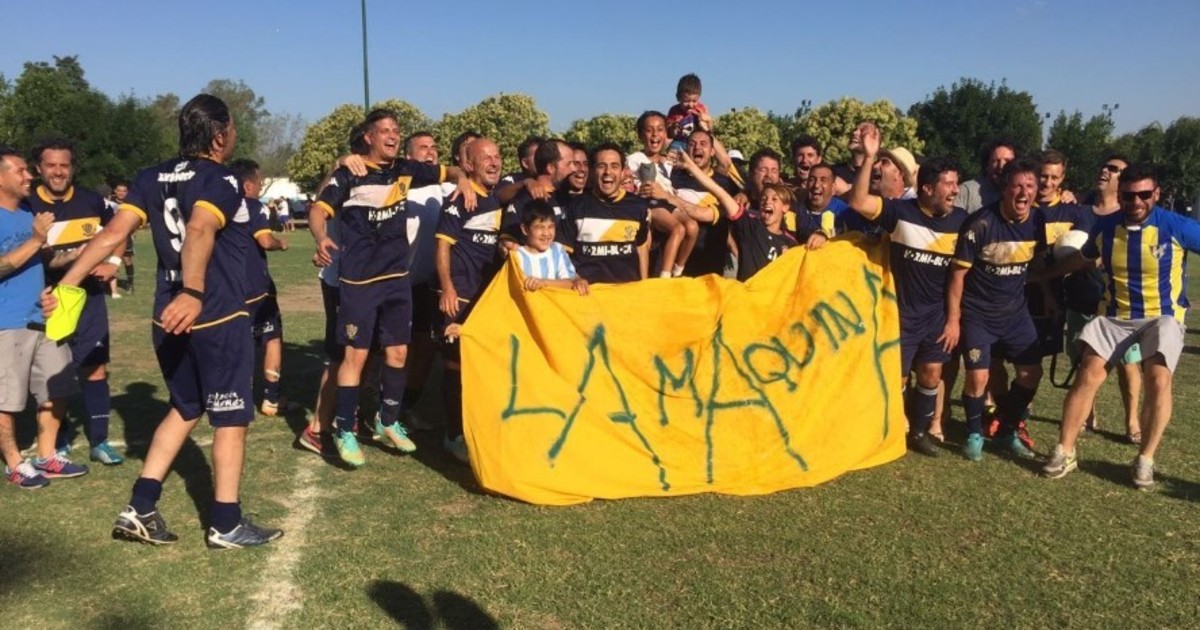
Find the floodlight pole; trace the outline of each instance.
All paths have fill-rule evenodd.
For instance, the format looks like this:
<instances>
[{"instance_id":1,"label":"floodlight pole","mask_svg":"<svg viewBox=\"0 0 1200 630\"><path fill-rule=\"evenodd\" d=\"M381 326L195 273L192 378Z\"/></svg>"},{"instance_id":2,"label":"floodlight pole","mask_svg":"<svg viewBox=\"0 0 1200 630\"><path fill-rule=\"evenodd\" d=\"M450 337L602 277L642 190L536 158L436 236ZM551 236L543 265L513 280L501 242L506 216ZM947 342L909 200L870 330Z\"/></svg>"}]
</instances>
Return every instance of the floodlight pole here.
<instances>
[{"instance_id":1,"label":"floodlight pole","mask_svg":"<svg viewBox=\"0 0 1200 630\"><path fill-rule=\"evenodd\" d=\"M367 42L366 0L361 0L362 32L363 60L364 114L370 110L368 65Z\"/></svg>"}]
</instances>

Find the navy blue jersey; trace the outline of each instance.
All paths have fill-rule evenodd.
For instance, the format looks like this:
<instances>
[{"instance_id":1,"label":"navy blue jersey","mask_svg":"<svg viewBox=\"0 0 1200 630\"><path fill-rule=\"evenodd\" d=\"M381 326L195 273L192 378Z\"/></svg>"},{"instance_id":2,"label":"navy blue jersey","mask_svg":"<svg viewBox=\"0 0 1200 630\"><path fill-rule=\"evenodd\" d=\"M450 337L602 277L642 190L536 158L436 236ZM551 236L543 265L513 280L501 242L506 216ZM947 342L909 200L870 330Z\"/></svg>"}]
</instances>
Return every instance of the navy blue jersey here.
<instances>
[{"instance_id":1,"label":"navy blue jersey","mask_svg":"<svg viewBox=\"0 0 1200 630\"><path fill-rule=\"evenodd\" d=\"M222 225L215 237L213 250L206 269L203 306L194 328L221 323L237 316L248 316L245 308L246 286L246 261L251 243L249 232L249 214L238 179L225 166L204 158L174 158L159 165L145 169L137 175L126 199L117 209L134 211L150 227L158 260L153 316L158 321L162 310L182 289L181 253L188 222L195 211L212 213Z\"/></svg>"},{"instance_id":2,"label":"navy blue jersey","mask_svg":"<svg viewBox=\"0 0 1200 630\"><path fill-rule=\"evenodd\" d=\"M500 255L498 245L502 219L504 209L495 195L472 182L477 196L475 211L466 211L462 196L445 206L440 219L436 237L450 244L450 268L452 283L459 298L471 301L476 300L500 268L503 260Z\"/></svg>"},{"instance_id":3,"label":"navy blue jersey","mask_svg":"<svg viewBox=\"0 0 1200 630\"><path fill-rule=\"evenodd\" d=\"M729 224L716 197L707 191L685 168L674 168L671 174L671 184L679 197L685 201L714 210L714 221L710 224L701 223L695 247L687 260L685 274L689 276L698 276L710 273L721 274L724 270L728 249ZM731 195L735 195L741 191L741 185L730 175L736 171L731 167L728 173L714 172L707 173L717 185Z\"/></svg>"},{"instance_id":4,"label":"navy blue jersey","mask_svg":"<svg viewBox=\"0 0 1200 630\"><path fill-rule=\"evenodd\" d=\"M954 208L946 216L938 217L921 207L916 199L883 200L871 221L889 235L890 266L895 279L899 311L903 319L924 319L939 316L945 310L945 291L950 263L955 253L960 231L969 215L962 208Z\"/></svg>"},{"instance_id":5,"label":"navy blue jersey","mask_svg":"<svg viewBox=\"0 0 1200 630\"><path fill-rule=\"evenodd\" d=\"M269 272L267 257L267 251L257 244L257 240L260 235L272 233L270 222L270 210L258 200L247 198L246 202L249 215L249 231L255 242L254 251L247 256L246 273L247 290L246 299L247 303L257 302L265 297L275 295L276 289Z\"/></svg>"},{"instance_id":6,"label":"navy blue jersey","mask_svg":"<svg viewBox=\"0 0 1200 630\"><path fill-rule=\"evenodd\" d=\"M505 209L502 221L501 236L523 245L526 240L521 228L526 207L534 200L527 190L523 188L513 199ZM562 222L566 207L573 197L564 182L546 202L551 206L554 212L556 231L556 240L561 240Z\"/></svg>"},{"instance_id":7,"label":"navy blue jersey","mask_svg":"<svg viewBox=\"0 0 1200 630\"><path fill-rule=\"evenodd\" d=\"M1047 246L1044 254L1046 266L1054 264L1053 245L1068 232L1079 232L1081 236L1089 234L1095 224L1096 218L1090 206L1063 203L1058 198L1054 201L1036 206L1033 211L1042 227L1043 239ZM1045 295L1039 286L1031 285L1026 287L1026 294L1031 314L1041 316L1046 312ZM1063 305L1065 278L1050 279L1050 291L1058 303L1059 311Z\"/></svg>"},{"instance_id":8,"label":"navy blue jersey","mask_svg":"<svg viewBox=\"0 0 1200 630\"><path fill-rule=\"evenodd\" d=\"M410 188L417 188L439 183L445 179L445 167L401 159L390 165L368 164L368 171L363 177L356 177L345 167L337 168L314 206L316 211L325 211L329 217L337 216L341 223L341 236L339 270L341 282L352 284L364 284L407 275L409 260L409 241L407 231L407 198Z\"/></svg>"},{"instance_id":9,"label":"navy blue jersey","mask_svg":"<svg viewBox=\"0 0 1200 630\"><path fill-rule=\"evenodd\" d=\"M955 264L969 268L965 281L962 300L963 315L988 322L1001 323L1026 310L1025 288L1029 263L1045 249L1043 227L1034 210L1022 222L1013 221L1004 217L997 203L982 208L966 220L956 246L954 258Z\"/></svg>"},{"instance_id":10,"label":"navy blue jersey","mask_svg":"<svg viewBox=\"0 0 1200 630\"><path fill-rule=\"evenodd\" d=\"M38 186L27 200L30 210L35 214L49 212L53 214L55 221L48 234L47 244L55 253L75 251L88 243L113 216L113 210L100 195L90 190L71 186L62 199L54 200L45 186ZM108 287L89 275L82 285L91 295L106 292ZM65 275L67 268L51 269L46 267L46 280L48 284L55 284Z\"/></svg>"},{"instance_id":11,"label":"navy blue jersey","mask_svg":"<svg viewBox=\"0 0 1200 630\"><path fill-rule=\"evenodd\" d=\"M562 243L570 250L578 275L591 283L621 283L642 280L638 247L645 243L649 235L649 201L620 189L614 199L601 199L593 190L572 198L566 212L562 232Z\"/></svg>"},{"instance_id":12,"label":"navy blue jersey","mask_svg":"<svg viewBox=\"0 0 1200 630\"><path fill-rule=\"evenodd\" d=\"M783 228L779 234L771 233L767 228L760 213L755 210L747 210L737 214L730 220L731 232L738 247L738 280L747 280L772 261L779 257L790 248L798 246L799 242L793 232ZM801 225L796 226L795 232L809 234L817 228L804 213L800 217Z\"/></svg>"}]
</instances>

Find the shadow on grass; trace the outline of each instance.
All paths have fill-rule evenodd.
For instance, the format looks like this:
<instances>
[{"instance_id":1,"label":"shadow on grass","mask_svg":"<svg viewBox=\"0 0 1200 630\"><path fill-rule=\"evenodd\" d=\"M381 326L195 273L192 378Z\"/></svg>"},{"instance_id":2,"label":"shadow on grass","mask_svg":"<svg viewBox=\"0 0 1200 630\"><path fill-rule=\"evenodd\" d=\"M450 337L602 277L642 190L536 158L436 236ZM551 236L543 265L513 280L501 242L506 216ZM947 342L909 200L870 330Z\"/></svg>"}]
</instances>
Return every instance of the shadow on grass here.
<instances>
[{"instance_id":1,"label":"shadow on grass","mask_svg":"<svg viewBox=\"0 0 1200 630\"><path fill-rule=\"evenodd\" d=\"M1165 495L1176 499L1193 502L1200 501L1200 482L1192 480L1187 480L1172 476L1166 475L1156 475L1162 486Z\"/></svg>"},{"instance_id":2,"label":"shadow on grass","mask_svg":"<svg viewBox=\"0 0 1200 630\"><path fill-rule=\"evenodd\" d=\"M427 602L421 595L406 585L398 582L376 580L368 589L368 594L375 603L397 623L410 630L429 630L435 627L435 622L440 621L442 626L455 630L487 630L500 628L498 622L473 600L460 594L447 591L436 591L431 598L432 602Z\"/></svg>"},{"instance_id":3,"label":"shadow on grass","mask_svg":"<svg viewBox=\"0 0 1200 630\"><path fill-rule=\"evenodd\" d=\"M1121 464L1109 461L1087 460L1080 459L1079 464L1080 470L1124 488L1133 489L1130 464Z\"/></svg>"}]
</instances>

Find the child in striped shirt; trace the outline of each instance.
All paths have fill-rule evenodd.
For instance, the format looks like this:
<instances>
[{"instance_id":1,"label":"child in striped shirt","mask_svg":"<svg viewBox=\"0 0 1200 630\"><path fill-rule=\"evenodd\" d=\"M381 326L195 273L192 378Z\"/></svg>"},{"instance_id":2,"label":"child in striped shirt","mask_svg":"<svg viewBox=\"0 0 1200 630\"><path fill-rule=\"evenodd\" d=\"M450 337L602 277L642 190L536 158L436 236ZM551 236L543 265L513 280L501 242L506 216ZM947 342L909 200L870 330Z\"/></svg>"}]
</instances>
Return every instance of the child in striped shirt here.
<instances>
[{"instance_id":1,"label":"child in striped shirt","mask_svg":"<svg viewBox=\"0 0 1200 630\"><path fill-rule=\"evenodd\" d=\"M588 284L586 280L578 276L568 254L563 246L555 241L556 231L556 217L553 209L546 201L534 201L527 205L522 220L521 230L525 236L525 244L517 249L518 258L526 278L524 286L527 291L535 291L544 287L570 288L582 295L588 295Z\"/></svg>"}]
</instances>

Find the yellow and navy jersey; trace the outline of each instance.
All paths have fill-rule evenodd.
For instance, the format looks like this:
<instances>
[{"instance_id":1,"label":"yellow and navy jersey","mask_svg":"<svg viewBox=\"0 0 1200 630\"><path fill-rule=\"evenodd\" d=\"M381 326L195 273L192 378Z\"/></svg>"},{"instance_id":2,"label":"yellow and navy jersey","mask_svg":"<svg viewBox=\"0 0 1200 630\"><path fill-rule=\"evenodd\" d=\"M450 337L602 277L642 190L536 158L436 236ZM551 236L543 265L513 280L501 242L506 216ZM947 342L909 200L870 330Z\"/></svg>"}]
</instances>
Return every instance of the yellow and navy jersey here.
<instances>
[{"instance_id":1,"label":"yellow and navy jersey","mask_svg":"<svg viewBox=\"0 0 1200 630\"><path fill-rule=\"evenodd\" d=\"M710 273L721 274L725 266L728 249L729 226L717 198L706 190L686 169L676 168L671 172L671 184L678 196L686 202L713 209L713 220L710 225L701 223L695 246L687 262L685 275L692 276L704 275ZM736 195L741 189L739 183L727 173L712 171L707 174L723 189L731 195Z\"/></svg>"},{"instance_id":2,"label":"yellow and navy jersey","mask_svg":"<svg viewBox=\"0 0 1200 630\"><path fill-rule=\"evenodd\" d=\"M945 290L951 261L955 254L961 229L969 215L961 208L954 208L947 215L939 217L921 206L917 199L890 199L881 201L870 221L889 235L889 248L890 264L895 281L899 311L903 319L919 319L937 316L945 310Z\"/></svg>"},{"instance_id":3,"label":"yellow and navy jersey","mask_svg":"<svg viewBox=\"0 0 1200 630\"><path fill-rule=\"evenodd\" d=\"M196 211L211 213L220 224L205 273L204 301L195 327L219 324L239 316L246 316L246 259L250 254L249 213L240 183L236 176L222 165L204 158L175 158L146 169L136 176L126 199L118 208L118 212L131 211L150 227L158 260L156 288L153 313L156 323L164 307L184 288L181 255L187 224Z\"/></svg>"},{"instance_id":4,"label":"yellow and navy jersey","mask_svg":"<svg viewBox=\"0 0 1200 630\"><path fill-rule=\"evenodd\" d=\"M503 260L500 255L498 245L504 210L494 193L472 182L476 195L476 208L472 211L466 210L461 196L445 206L439 221L436 238L450 243L450 276L456 292L460 299L471 301L476 300L500 268Z\"/></svg>"},{"instance_id":5,"label":"yellow and navy jersey","mask_svg":"<svg viewBox=\"0 0 1200 630\"><path fill-rule=\"evenodd\" d=\"M1182 322L1189 304L1186 295L1186 251L1200 251L1200 223L1156 206L1141 224L1126 225L1122 211L1099 218L1091 239L1082 250L1085 256L1101 259L1107 284L1104 298L1100 304L1099 313L1122 319L1139 319L1172 316Z\"/></svg>"},{"instance_id":6,"label":"yellow and navy jersey","mask_svg":"<svg viewBox=\"0 0 1200 630\"><path fill-rule=\"evenodd\" d=\"M573 197L563 222L563 237L561 241L571 253L578 275L591 283L621 283L641 280L640 260L637 248L645 243L649 235L649 202L644 198L619 190L613 199L602 198L592 191Z\"/></svg>"},{"instance_id":7,"label":"yellow and navy jersey","mask_svg":"<svg viewBox=\"0 0 1200 630\"><path fill-rule=\"evenodd\" d=\"M1051 254L1053 246L1061 238L1070 232L1090 233L1095 224L1095 215L1090 206L1063 203L1059 198L1047 203L1038 205L1034 210L1043 226L1043 235L1044 241L1047 245L1047 255Z\"/></svg>"},{"instance_id":8,"label":"yellow and navy jersey","mask_svg":"<svg viewBox=\"0 0 1200 630\"><path fill-rule=\"evenodd\" d=\"M1003 322L1026 310L1025 287L1029 265L1045 248L1043 227L1032 209L1023 221L1010 220L1003 215L998 203L983 208L966 220L956 245L953 261L959 266L969 268L964 285L962 300L963 316L992 322Z\"/></svg>"},{"instance_id":9,"label":"yellow and navy jersey","mask_svg":"<svg viewBox=\"0 0 1200 630\"><path fill-rule=\"evenodd\" d=\"M409 247L406 210L409 190L440 183L445 180L445 167L400 158L388 166L369 163L367 173L361 177L355 176L345 167L337 168L314 205L316 211L324 211L330 218L335 216L341 221L342 239L339 265L340 281L350 284L365 284L403 276L408 273Z\"/></svg>"},{"instance_id":10,"label":"yellow and navy jersey","mask_svg":"<svg viewBox=\"0 0 1200 630\"><path fill-rule=\"evenodd\" d=\"M731 232L738 247L738 280L747 280L768 264L799 243L795 235L796 229L789 230L784 226L779 234L770 233L757 210L749 209L730 217ZM809 234L817 228L807 219L808 213L804 213L800 226L794 227Z\"/></svg>"},{"instance_id":11,"label":"yellow and navy jersey","mask_svg":"<svg viewBox=\"0 0 1200 630\"><path fill-rule=\"evenodd\" d=\"M269 209L256 199L246 198L246 203L249 216L249 231L255 242L253 250L246 258L246 281L247 289L246 300L247 304L257 302L265 298L276 294L276 289L269 272L267 257L267 252L257 242L258 237L264 234L268 235L272 233L270 222Z\"/></svg>"},{"instance_id":12,"label":"yellow and navy jersey","mask_svg":"<svg viewBox=\"0 0 1200 630\"><path fill-rule=\"evenodd\" d=\"M54 199L49 191L40 184L27 200L30 210L36 214L48 212L54 215L54 222L48 234L47 244L55 253L75 250L85 245L106 225L113 215L113 211L100 195L90 190L73 186L69 188L61 199ZM64 276L67 270L46 268L45 272L47 284L54 284ZM82 285L91 293L98 293L107 290L103 284L90 277Z\"/></svg>"}]
</instances>

